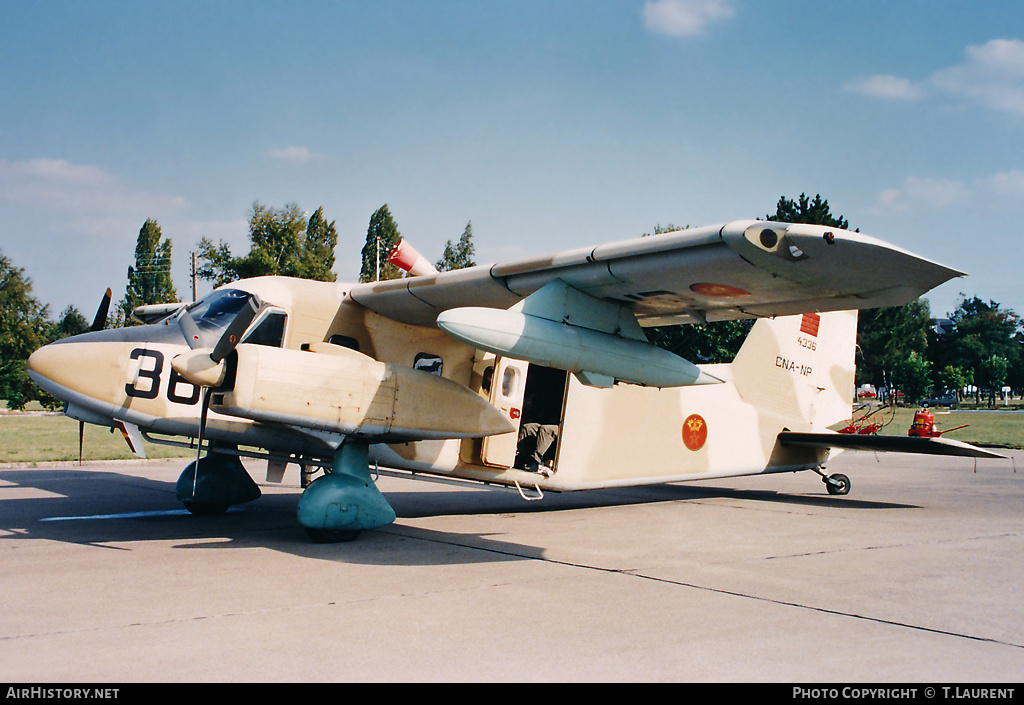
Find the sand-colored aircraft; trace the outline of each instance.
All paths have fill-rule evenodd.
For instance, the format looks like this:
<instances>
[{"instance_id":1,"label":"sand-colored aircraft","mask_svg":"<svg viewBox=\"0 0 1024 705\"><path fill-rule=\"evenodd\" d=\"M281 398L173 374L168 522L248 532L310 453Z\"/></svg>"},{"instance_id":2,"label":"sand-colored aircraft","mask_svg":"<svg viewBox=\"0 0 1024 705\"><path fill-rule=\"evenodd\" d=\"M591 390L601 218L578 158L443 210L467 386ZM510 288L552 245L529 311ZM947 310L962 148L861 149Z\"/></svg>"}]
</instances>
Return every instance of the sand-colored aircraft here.
<instances>
[{"instance_id":1,"label":"sand-colored aircraft","mask_svg":"<svg viewBox=\"0 0 1024 705\"><path fill-rule=\"evenodd\" d=\"M177 482L177 496L194 513L220 512L261 495L239 458L267 459L268 481L281 481L287 463L302 467L303 487L297 519L315 541L345 540L396 520L395 513L373 482L377 472L516 489L528 500L544 493L809 470L820 474L832 495L849 492L849 478L824 472L830 453L843 448L1001 457L989 451L945 438L900 438L838 433L829 428L852 416L857 309L901 305L961 273L862 234L812 225L742 221L439 274L405 242L391 254L411 275L397 280L347 285L269 276L233 282L192 303L143 307L135 311L148 325L104 330L102 310L91 332L49 344L30 356L29 374L39 386L65 402L64 413L80 421L119 429L137 449L143 440L192 445L198 454ZM736 359L728 364L696 365L647 342L644 326L757 318Z\"/></svg>"}]
</instances>

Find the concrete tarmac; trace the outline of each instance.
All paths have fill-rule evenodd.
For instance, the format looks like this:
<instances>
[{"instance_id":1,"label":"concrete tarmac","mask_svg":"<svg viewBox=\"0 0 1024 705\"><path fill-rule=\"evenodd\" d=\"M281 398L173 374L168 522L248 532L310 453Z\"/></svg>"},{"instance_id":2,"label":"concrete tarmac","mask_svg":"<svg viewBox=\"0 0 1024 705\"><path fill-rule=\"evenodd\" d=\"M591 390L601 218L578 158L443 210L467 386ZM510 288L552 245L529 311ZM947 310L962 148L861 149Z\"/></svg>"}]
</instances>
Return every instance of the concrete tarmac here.
<instances>
[{"instance_id":1,"label":"concrete tarmac","mask_svg":"<svg viewBox=\"0 0 1024 705\"><path fill-rule=\"evenodd\" d=\"M637 681L833 683L1015 683L1024 676L1024 452L1011 461L844 453L829 465L853 480L849 496L830 497L816 474L804 473L553 495L528 503L517 494L381 477L379 485L399 514L395 524L343 544L311 544L294 518L300 492L297 469L290 465L282 485L264 484L262 463L246 461L265 496L219 517L191 517L176 502L173 487L184 461L139 461L0 468L0 681L14 682Z\"/></svg>"}]
</instances>

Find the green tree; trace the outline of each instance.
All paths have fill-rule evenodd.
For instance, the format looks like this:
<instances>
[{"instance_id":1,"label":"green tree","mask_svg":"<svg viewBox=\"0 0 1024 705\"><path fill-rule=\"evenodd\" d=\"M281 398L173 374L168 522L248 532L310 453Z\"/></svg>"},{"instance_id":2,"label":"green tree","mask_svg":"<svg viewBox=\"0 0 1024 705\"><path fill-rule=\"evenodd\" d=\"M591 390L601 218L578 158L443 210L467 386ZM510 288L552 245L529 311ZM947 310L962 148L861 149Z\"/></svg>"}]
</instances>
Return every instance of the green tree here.
<instances>
[{"instance_id":1,"label":"green tree","mask_svg":"<svg viewBox=\"0 0 1024 705\"><path fill-rule=\"evenodd\" d=\"M941 389L954 392L957 400L961 399L964 388L968 385L974 384L973 372L954 365L946 365L937 374L938 383Z\"/></svg>"},{"instance_id":2,"label":"green tree","mask_svg":"<svg viewBox=\"0 0 1024 705\"><path fill-rule=\"evenodd\" d=\"M451 240L446 241L445 248L442 256L435 266L440 271L448 271L476 266L473 257L474 251L472 227L470 221L466 226L457 244L453 245Z\"/></svg>"},{"instance_id":3,"label":"green tree","mask_svg":"<svg viewBox=\"0 0 1024 705\"><path fill-rule=\"evenodd\" d=\"M681 325L652 327L645 330L649 342L695 363L712 363L729 361L734 358L753 325L753 320L731 320L713 322L703 325Z\"/></svg>"},{"instance_id":4,"label":"green tree","mask_svg":"<svg viewBox=\"0 0 1024 705\"><path fill-rule=\"evenodd\" d=\"M90 331L91 324L77 308L69 305L62 313L60 318L52 328L50 337L47 342L77 335Z\"/></svg>"},{"instance_id":5,"label":"green tree","mask_svg":"<svg viewBox=\"0 0 1024 705\"><path fill-rule=\"evenodd\" d=\"M16 266L0 251L0 398L5 399L10 408L20 409L37 394L28 377L25 364L28 356L51 336L52 324L49 320L49 310L47 305L41 304L33 297L31 281L25 277L23 269Z\"/></svg>"},{"instance_id":6,"label":"green tree","mask_svg":"<svg viewBox=\"0 0 1024 705\"><path fill-rule=\"evenodd\" d=\"M227 244L222 240L216 245L204 236L197 245L197 259L195 272L196 278L210 281L214 288L238 279L239 277L233 265L234 259Z\"/></svg>"},{"instance_id":7,"label":"green tree","mask_svg":"<svg viewBox=\"0 0 1024 705\"><path fill-rule=\"evenodd\" d=\"M1010 365L1008 359L999 355L992 355L981 361L979 369L980 377L979 384L988 390L989 405L994 407L996 399L1007 379Z\"/></svg>"},{"instance_id":8,"label":"green tree","mask_svg":"<svg viewBox=\"0 0 1024 705\"><path fill-rule=\"evenodd\" d=\"M338 235L334 221L327 222L323 214L322 205L310 217L306 225L303 246L303 255L300 260L297 276L318 281L336 281L336 276L333 270L335 262L334 250L337 244Z\"/></svg>"},{"instance_id":9,"label":"green tree","mask_svg":"<svg viewBox=\"0 0 1024 705\"><path fill-rule=\"evenodd\" d=\"M250 252L242 257L233 257L228 246L223 240L215 246L208 238L202 238L198 246L197 277L212 282L214 287L236 280L259 276L278 275L325 281L335 281L334 266L334 250L337 243L337 233L334 220L328 223L320 206L308 220L297 204L287 204L284 208L276 210L254 202L249 219Z\"/></svg>"},{"instance_id":10,"label":"green tree","mask_svg":"<svg viewBox=\"0 0 1024 705\"><path fill-rule=\"evenodd\" d=\"M803 193L795 200L780 197L775 214L765 216L766 220L793 223L821 225L849 230L849 222L841 216L832 216L827 200L822 199L820 195L816 195L812 201Z\"/></svg>"},{"instance_id":11,"label":"green tree","mask_svg":"<svg viewBox=\"0 0 1024 705\"><path fill-rule=\"evenodd\" d=\"M951 365L970 371L977 389L976 398L979 402L982 390L988 390L990 398L1000 390L993 386L998 383L999 387L1013 377L1013 371L1021 366L1021 319L1014 311L1002 308L995 300L986 302L977 297L964 296L951 316L954 325L951 331L934 339L932 346L934 352L931 358L939 370ZM1004 372L1000 372L1003 363L993 361L994 357L1004 359L1006 368Z\"/></svg>"},{"instance_id":12,"label":"green tree","mask_svg":"<svg viewBox=\"0 0 1024 705\"><path fill-rule=\"evenodd\" d=\"M371 216L367 232L365 244L361 252L361 267L359 277L359 282L366 282L395 279L401 278L405 273L398 267L386 261L388 254L401 238L399 231L386 203Z\"/></svg>"},{"instance_id":13,"label":"green tree","mask_svg":"<svg viewBox=\"0 0 1024 705\"><path fill-rule=\"evenodd\" d=\"M897 364L913 352L926 357L928 349L928 332L933 322L928 301L919 298L903 306L863 310L858 313L858 355L856 377L858 384L869 383L889 387L895 384L893 374Z\"/></svg>"},{"instance_id":14,"label":"green tree","mask_svg":"<svg viewBox=\"0 0 1024 705\"><path fill-rule=\"evenodd\" d=\"M904 392L904 399L910 403L916 403L925 396L931 387L930 374L931 363L921 354L916 351L910 351L906 356L895 362L892 372L892 379L894 386Z\"/></svg>"},{"instance_id":15,"label":"green tree","mask_svg":"<svg viewBox=\"0 0 1024 705\"><path fill-rule=\"evenodd\" d=\"M689 226L677 226L671 223L667 224L669 225L663 226L660 224L656 224L652 233L645 233L640 236L642 237L648 237L652 235L659 235L689 229Z\"/></svg>"},{"instance_id":16,"label":"green tree","mask_svg":"<svg viewBox=\"0 0 1024 705\"><path fill-rule=\"evenodd\" d=\"M135 252L135 266L129 266L127 275L128 281L124 298L118 305L118 320L123 324L128 324L131 313L137 307L143 305L174 302L178 299L171 275L171 259L172 245L170 239L162 239L161 229L155 220L147 219L139 232Z\"/></svg>"}]
</instances>

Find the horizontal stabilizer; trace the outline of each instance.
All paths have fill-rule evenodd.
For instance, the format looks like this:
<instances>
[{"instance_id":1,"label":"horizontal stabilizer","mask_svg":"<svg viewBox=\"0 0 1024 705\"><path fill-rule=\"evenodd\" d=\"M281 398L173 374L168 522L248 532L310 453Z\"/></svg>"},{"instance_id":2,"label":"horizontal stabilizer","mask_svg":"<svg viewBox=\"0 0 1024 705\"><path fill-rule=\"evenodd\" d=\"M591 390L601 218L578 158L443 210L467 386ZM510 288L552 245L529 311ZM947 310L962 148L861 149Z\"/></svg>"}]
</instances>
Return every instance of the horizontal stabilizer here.
<instances>
[{"instance_id":1,"label":"horizontal stabilizer","mask_svg":"<svg viewBox=\"0 0 1024 705\"><path fill-rule=\"evenodd\" d=\"M1006 456L960 441L938 437L930 438L849 434L830 432L815 433L782 431L778 437L781 445L824 448L838 448L869 451L990 458L1006 458Z\"/></svg>"}]
</instances>

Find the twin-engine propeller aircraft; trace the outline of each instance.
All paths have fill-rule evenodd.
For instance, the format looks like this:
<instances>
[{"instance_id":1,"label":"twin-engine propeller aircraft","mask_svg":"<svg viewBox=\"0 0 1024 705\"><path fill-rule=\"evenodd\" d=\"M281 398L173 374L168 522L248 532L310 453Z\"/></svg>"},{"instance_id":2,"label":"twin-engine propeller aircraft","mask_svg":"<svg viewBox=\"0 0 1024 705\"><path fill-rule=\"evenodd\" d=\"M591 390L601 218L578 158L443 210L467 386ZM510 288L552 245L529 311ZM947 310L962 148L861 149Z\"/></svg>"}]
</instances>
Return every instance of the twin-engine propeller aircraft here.
<instances>
[{"instance_id":1,"label":"twin-engine propeller aircraft","mask_svg":"<svg viewBox=\"0 0 1024 705\"><path fill-rule=\"evenodd\" d=\"M405 243L391 255L413 275L402 279L360 284L325 283L280 277L262 277L229 283L194 303L140 307L135 316L155 323L104 330L102 306L92 332L46 345L28 360L31 378L65 403L64 414L84 422L120 429L138 449L142 440L196 446L198 455L177 480L177 496L194 513L218 512L261 496L239 457L267 459L268 481L281 481L286 463L301 465L304 489L297 507L298 521L315 541L345 540L396 520L395 513L374 484L372 470L517 489L528 500L544 493L808 470L820 474L832 495L849 492L849 478L823 472L833 447L992 457L1003 456L944 438L889 438L832 432L828 427L851 418L857 309L901 305L961 273L859 233L811 225L741 221L502 264L438 273ZM698 366L647 342L644 326L757 318L734 362Z\"/></svg>"}]
</instances>

